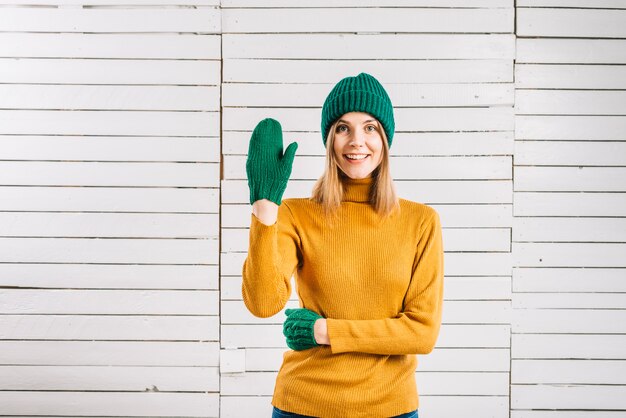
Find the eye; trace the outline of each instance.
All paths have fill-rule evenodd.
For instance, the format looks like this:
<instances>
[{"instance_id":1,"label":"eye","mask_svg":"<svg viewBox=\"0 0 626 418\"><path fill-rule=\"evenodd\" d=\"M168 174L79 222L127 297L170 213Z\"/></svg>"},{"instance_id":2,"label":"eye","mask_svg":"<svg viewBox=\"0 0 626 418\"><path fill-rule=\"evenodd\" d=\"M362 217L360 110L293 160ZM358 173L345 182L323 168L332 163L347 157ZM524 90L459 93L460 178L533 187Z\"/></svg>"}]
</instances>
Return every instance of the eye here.
<instances>
[{"instance_id":1,"label":"eye","mask_svg":"<svg viewBox=\"0 0 626 418\"><path fill-rule=\"evenodd\" d=\"M343 125L338 125L336 129L336 132L342 132L341 128L345 128L343 127L347 128L347 126L342 124Z\"/></svg>"},{"instance_id":2,"label":"eye","mask_svg":"<svg viewBox=\"0 0 626 418\"><path fill-rule=\"evenodd\" d=\"M373 129L368 131L372 132L377 130L377 128L373 125L368 125L367 124L366 129L370 128L374 128Z\"/></svg>"}]
</instances>

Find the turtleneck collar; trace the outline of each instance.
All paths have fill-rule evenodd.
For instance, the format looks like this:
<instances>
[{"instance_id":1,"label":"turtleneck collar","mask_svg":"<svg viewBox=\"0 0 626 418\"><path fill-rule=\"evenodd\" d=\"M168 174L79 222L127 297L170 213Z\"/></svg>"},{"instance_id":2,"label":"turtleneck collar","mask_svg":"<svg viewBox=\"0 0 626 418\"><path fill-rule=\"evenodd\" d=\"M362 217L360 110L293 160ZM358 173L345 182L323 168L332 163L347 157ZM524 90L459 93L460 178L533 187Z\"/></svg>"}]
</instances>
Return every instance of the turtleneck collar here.
<instances>
[{"instance_id":1,"label":"turtleneck collar","mask_svg":"<svg viewBox=\"0 0 626 418\"><path fill-rule=\"evenodd\" d=\"M342 201L355 202L369 202L370 194L370 190L374 181L374 177L368 177L361 179L353 179L346 176L342 181L344 189L344 196Z\"/></svg>"}]
</instances>

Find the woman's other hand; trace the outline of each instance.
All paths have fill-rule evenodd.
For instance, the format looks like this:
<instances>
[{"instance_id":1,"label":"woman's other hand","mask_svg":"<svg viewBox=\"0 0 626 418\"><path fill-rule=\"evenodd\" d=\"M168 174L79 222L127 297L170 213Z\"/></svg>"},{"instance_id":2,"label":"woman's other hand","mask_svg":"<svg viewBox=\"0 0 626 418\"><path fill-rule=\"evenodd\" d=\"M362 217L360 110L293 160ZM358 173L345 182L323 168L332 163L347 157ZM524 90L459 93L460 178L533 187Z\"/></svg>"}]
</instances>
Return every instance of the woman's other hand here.
<instances>
[{"instance_id":1,"label":"woman's other hand","mask_svg":"<svg viewBox=\"0 0 626 418\"><path fill-rule=\"evenodd\" d=\"M323 343L326 325L325 320L323 322L319 321L324 318L318 314L306 308L300 308L298 309L288 309L284 312L287 316L283 326L283 333L287 340L288 347L297 351L312 348L318 346Z\"/></svg>"}]
</instances>

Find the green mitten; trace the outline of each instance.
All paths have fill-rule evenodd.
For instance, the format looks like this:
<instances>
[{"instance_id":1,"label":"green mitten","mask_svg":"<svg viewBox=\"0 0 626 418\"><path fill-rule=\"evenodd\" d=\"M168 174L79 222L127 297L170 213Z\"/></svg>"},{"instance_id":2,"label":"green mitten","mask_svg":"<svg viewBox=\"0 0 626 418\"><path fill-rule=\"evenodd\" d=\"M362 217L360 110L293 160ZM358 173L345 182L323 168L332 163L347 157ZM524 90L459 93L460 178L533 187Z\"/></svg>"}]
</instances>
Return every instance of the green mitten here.
<instances>
[{"instance_id":1,"label":"green mitten","mask_svg":"<svg viewBox=\"0 0 626 418\"><path fill-rule=\"evenodd\" d=\"M261 199L268 199L280 206L292 169L292 165L298 146L298 142L292 142L283 153L283 141L281 124L276 120L271 118L265 118L257 124L251 136L246 164L246 170L250 194L250 204Z\"/></svg>"},{"instance_id":2,"label":"green mitten","mask_svg":"<svg viewBox=\"0 0 626 418\"><path fill-rule=\"evenodd\" d=\"M287 318L283 326L283 333L287 339L287 346L293 350L305 350L319 345L316 341L314 335L314 325L317 320L323 317L312 311L304 308L297 309L287 309L285 312Z\"/></svg>"}]
</instances>

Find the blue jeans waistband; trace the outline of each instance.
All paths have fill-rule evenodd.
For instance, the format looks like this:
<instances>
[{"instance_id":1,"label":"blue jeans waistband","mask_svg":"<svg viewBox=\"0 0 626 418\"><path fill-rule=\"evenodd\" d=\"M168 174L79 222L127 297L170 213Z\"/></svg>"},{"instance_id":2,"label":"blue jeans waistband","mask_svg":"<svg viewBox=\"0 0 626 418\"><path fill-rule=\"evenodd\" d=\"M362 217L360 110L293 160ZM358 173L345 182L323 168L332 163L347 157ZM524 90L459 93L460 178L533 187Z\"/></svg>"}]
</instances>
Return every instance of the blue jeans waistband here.
<instances>
[{"instance_id":1,"label":"blue jeans waistband","mask_svg":"<svg viewBox=\"0 0 626 418\"><path fill-rule=\"evenodd\" d=\"M284 411L274 407L273 411L272 418L317 418L312 416L302 415L298 414ZM390 418L418 418L418 410L410 412L392 417Z\"/></svg>"}]
</instances>

